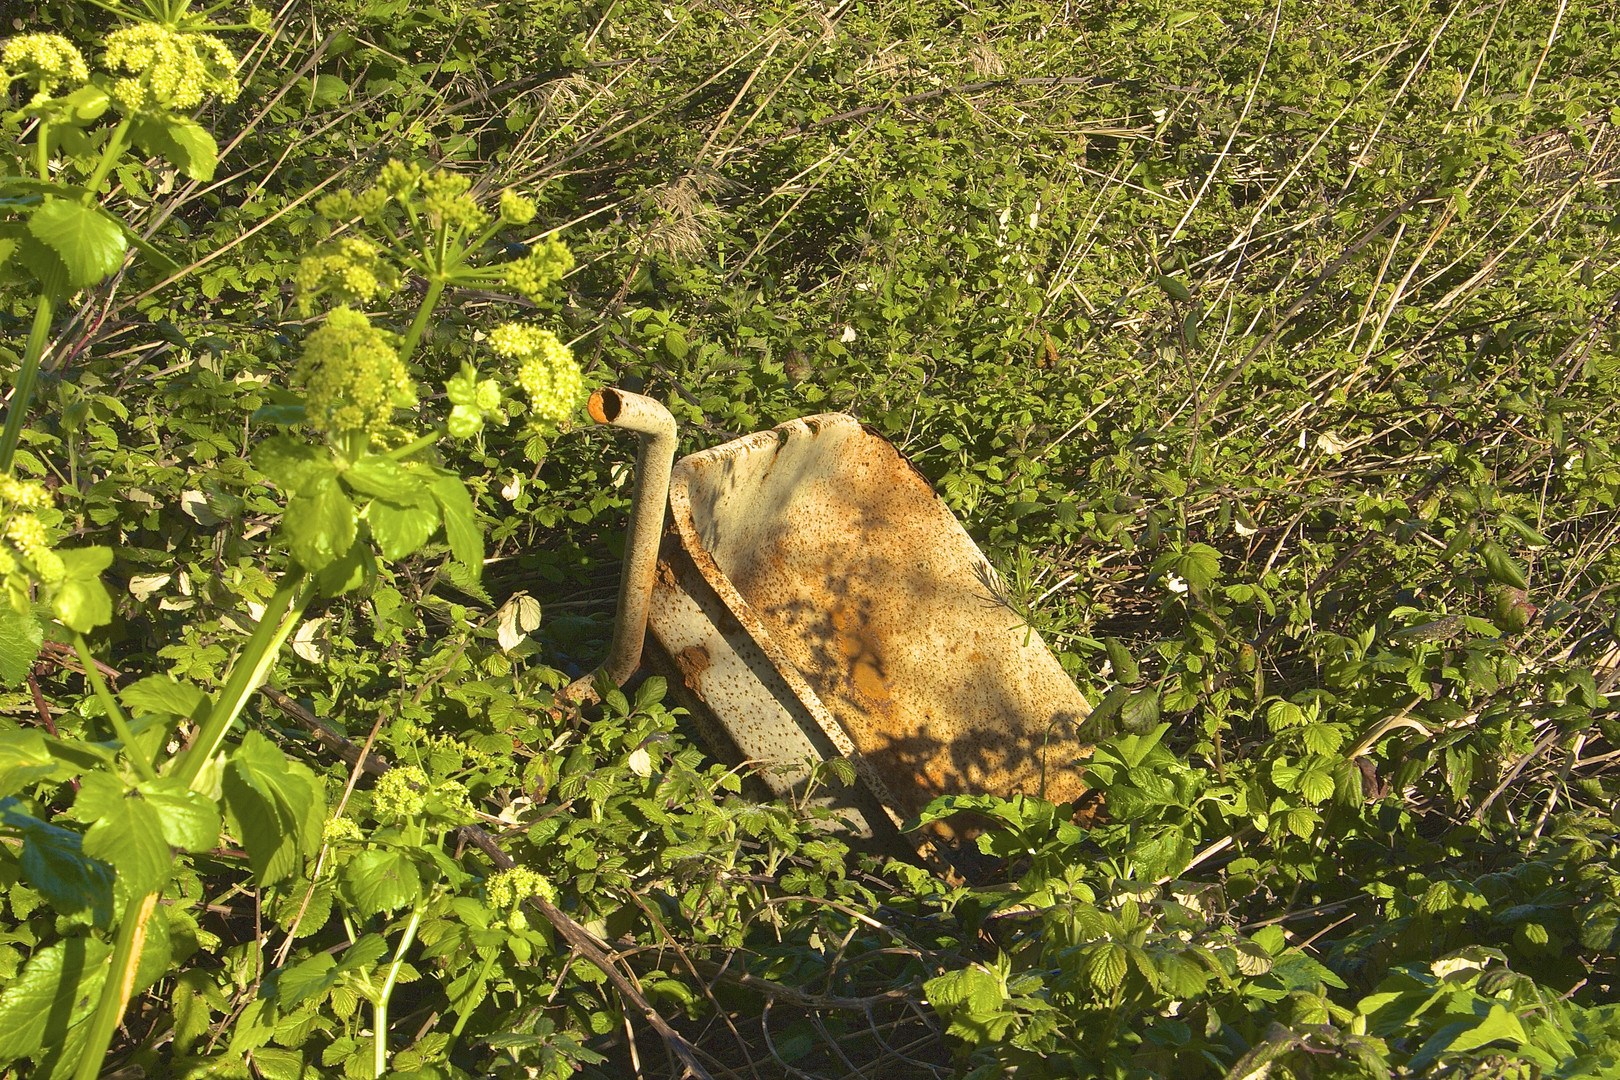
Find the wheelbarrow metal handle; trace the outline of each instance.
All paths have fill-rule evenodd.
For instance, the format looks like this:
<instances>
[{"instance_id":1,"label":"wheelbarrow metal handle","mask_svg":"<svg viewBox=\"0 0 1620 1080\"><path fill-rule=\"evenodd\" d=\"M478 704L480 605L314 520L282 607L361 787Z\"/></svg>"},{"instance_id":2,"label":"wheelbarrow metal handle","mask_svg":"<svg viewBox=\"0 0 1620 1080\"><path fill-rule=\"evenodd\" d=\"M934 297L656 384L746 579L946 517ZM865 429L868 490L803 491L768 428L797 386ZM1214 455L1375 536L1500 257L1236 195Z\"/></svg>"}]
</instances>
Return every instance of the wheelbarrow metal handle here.
<instances>
[{"instance_id":1,"label":"wheelbarrow metal handle","mask_svg":"<svg viewBox=\"0 0 1620 1080\"><path fill-rule=\"evenodd\" d=\"M677 437L676 422L665 406L648 397L613 388L600 388L589 397L588 412L595 421L637 433L640 437L613 639L607 658L597 670L571 683L562 693L571 702L581 705L599 700L593 685L599 673L621 686L640 666Z\"/></svg>"}]
</instances>

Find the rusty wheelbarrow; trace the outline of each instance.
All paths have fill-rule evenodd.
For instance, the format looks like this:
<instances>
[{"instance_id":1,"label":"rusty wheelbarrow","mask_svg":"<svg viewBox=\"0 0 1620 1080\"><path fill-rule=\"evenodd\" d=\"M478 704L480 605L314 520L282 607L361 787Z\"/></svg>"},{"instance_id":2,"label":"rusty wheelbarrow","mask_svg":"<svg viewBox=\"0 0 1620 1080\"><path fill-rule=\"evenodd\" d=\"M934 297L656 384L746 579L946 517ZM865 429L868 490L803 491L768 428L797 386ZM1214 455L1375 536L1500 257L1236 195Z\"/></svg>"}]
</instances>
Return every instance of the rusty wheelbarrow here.
<instances>
[{"instance_id":1,"label":"rusty wheelbarrow","mask_svg":"<svg viewBox=\"0 0 1620 1080\"><path fill-rule=\"evenodd\" d=\"M924 477L889 442L848 415L832 413L799 419L672 462L676 428L668 411L655 400L605 388L589 399L592 418L642 435L613 645L600 674L621 684L640 666L647 629L655 641L649 660L677 678L702 736L721 758L753 763L764 783L784 798L801 794L817 762L841 756L851 763L859 782L831 800L856 835L894 845L898 823L941 794L1020 792L1065 802L1083 791L1077 762L1090 752L1079 731L1089 706L1039 637L1006 602L993 569ZM592 697L592 674L565 691L576 702Z\"/></svg>"}]
</instances>

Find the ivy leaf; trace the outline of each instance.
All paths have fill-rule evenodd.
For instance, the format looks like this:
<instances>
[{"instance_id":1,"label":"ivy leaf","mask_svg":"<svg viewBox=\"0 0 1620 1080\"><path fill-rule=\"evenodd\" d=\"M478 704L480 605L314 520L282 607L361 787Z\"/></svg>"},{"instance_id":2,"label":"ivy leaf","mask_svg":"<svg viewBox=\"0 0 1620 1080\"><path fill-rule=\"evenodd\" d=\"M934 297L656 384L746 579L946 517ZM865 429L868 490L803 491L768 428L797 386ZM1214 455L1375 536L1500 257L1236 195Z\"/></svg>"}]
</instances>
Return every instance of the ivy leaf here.
<instances>
[{"instance_id":1,"label":"ivy leaf","mask_svg":"<svg viewBox=\"0 0 1620 1080\"><path fill-rule=\"evenodd\" d=\"M357 535L357 517L355 508L333 475L315 475L303 485L289 502L282 524L291 552L301 565L310 571L319 571L350 550Z\"/></svg>"},{"instance_id":2,"label":"ivy leaf","mask_svg":"<svg viewBox=\"0 0 1620 1080\"><path fill-rule=\"evenodd\" d=\"M94 939L76 935L35 952L21 974L0 996L0 1062L36 1054L43 1046L60 1044L72 1026L85 1018L96 1005L112 946Z\"/></svg>"},{"instance_id":3,"label":"ivy leaf","mask_svg":"<svg viewBox=\"0 0 1620 1080\"><path fill-rule=\"evenodd\" d=\"M43 640L43 631L38 619L28 612L18 612L7 603L0 605L0 680L10 686L20 686L27 678L39 653Z\"/></svg>"},{"instance_id":4,"label":"ivy leaf","mask_svg":"<svg viewBox=\"0 0 1620 1080\"><path fill-rule=\"evenodd\" d=\"M66 575L51 599L52 611L65 626L79 633L86 633L111 621L112 613L111 598L99 576L112 563L112 550L105 547L76 548L58 551L66 570Z\"/></svg>"},{"instance_id":5,"label":"ivy leaf","mask_svg":"<svg viewBox=\"0 0 1620 1080\"><path fill-rule=\"evenodd\" d=\"M98 209L70 200L49 196L29 219L28 230L35 238L50 248L61 261L67 272L68 284L76 287L96 284L120 268L127 248L127 241L117 223Z\"/></svg>"}]
</instances>

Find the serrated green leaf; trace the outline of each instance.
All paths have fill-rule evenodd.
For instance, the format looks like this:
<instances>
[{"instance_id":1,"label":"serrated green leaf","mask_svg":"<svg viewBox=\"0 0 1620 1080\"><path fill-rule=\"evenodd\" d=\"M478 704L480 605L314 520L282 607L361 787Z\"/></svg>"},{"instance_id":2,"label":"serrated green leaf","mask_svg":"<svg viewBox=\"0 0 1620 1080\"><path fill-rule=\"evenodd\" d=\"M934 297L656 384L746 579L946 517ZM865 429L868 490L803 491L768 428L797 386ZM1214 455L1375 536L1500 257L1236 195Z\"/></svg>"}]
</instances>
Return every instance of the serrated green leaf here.
<instances>
[{"instance_id":1,"label":"serrated green leaf","mask_svg":"<svg viewBox=\"0 0 1620 1080\"><path fill-rule=\"evenodd\" d=\"M285 434L278 434L262 441L254 447L251 457L254 466L284 492L295 493L315 476L337 474L328 451L304 441Z\"/></svg>"},{"instance_id":2,"label":"serrated green leaf","mask_svg":"<svg viewBox=\"0 0 1620 1080\"><path fill-rule=\"evenodd\" d=\"M19 864L23 880L44 896L63 913L89 909L97 925L107 925L112 915L114 874L111 867L84 854L80 834L38 820L21 812L15 799L0 800L0 821L24 833L24 842Z\"/></svg>"},{"instance_id":3,"label":"serrated green leaf","mask_svg":"<svg viewBox=\"0 0 1620 1080\"><path fill-rule=\"evenodd\" d=\"M1128 957L1126 947L1114 941L1092 947L1087 957L1085 969L1088 982L1098 991L1105 994L1111 993L1124 980L1128 965Z\"/></svg>"},{"instance_id":4,"label":"serrated green leaf","mask_svg":"<svg viewBox=\"0 0 1620 1080\"><path fill-rule=\"evenodd\" d=\"M119 225L101 210L70 200L47 195L42 205L29 218L28 231L57 256L66 270L69 285L77 287L94 285L120 268L127 248L127 241Z\"/></svg>"},{"instance_id":5,"label":"serrated green leaf","mask_svg":"<svg viewBox=\"0 0 1620 1080\"><path fill-rule=\"evenodd\" d=\"M431 482L431 491L440 508L446 535L453 557L465 567L476 581L481 575L483 560L483 536L471 497L459 476L440 472Z\"/></svg>"},{"instance_id":6,"label":"serrated green leaf","mask_svg":"<svg viewBox=\"0 0 1620 1080\"><path fill-rule=\"evenodd\" d=\"M325 813L323 788L308 767L288 760L276 746L258 732L249 732L241 745L231 755L221 781L229 827L242 841L256 876L262 884L283 879L299 868L302 859L319 845Z\"/></svg>"},{"instance_id":7,"label":"serrated green leaf","mask_svg":"<svg viewBox=\"0 0 1620 1080\"><path fill-rule=\"evenodd\" d=\"M83 839L83 853L111 865L130 894L138 896L159 890L168 877L173 857L164 838L162 823L156 811L142 799L111 793L122 786L104 774L90 774L85 777L74 805L74 814L81 820L93 820Z\"/></svg>"},{"instance_id":8,"label":"serrated green leaf","mask_svg":"<svg viewBox=\"0 0 1620 1080\"><path fill-rule=\"evenodd\" d=\"M221 826L221 815L215 802L200 792L190 790L186 783L176 778L164 777L138 785L144 800L155 812L161 824L163 838L170 845L189 852L208 851L217 845Z\"/></svg>"},{"instance_id":9,"label":"serrated green leaf","mask_svg":"<svg viewBox=\"0 0 1620 1080\"><path fill-rule=\"evenodd\" d=\"M1494 541L1486 540L1478 545L1477 550L1483 561L1490 576L1499 583L1523 590L1530 588L1525 573L1500 545Z\"/></svg>"},{"instance_id":10,"label":"serrated green leaf","mask_svg":"<svg viewBox=\"0 0 1620 1080\"><path fill-rule=\"evenodd\" d=\"M1190 302L1192 297L1188 286L1178 278L1168 275L1159 275L1155 280L1156 285L1167 295L1175 300L1183 302Z\"/></svg>"},{"instance_id":11,"label":"serrated green leaf","mask_svg":"<svg viewBox=\"0 0 1620 1080\"><path fill-rule=\"evenodd\" d=\"M429 495L428 482L421 473L407 468L389 458L378 455L368 455L360 458L341 473L344 482L355 490L364 494L386 499L396 503L413 503Z\"/></svg>"},{"instance_id":12,"label":"serrated green leaf","mask_svg":"<svg viewBox=\"0 0 1620 1080\"><path fill-rule=\"evenodd\" d=\"M18 612L8 603L0 602L0 680L10 686L19 686L26 680L38 656L43 640L43 630L37 618L30 612ZM0 795L7 793L1 788Z\"/></svg>"},{"instance_id":13,"label":"serrated green leaf","mask_svg":"<svg viewBox=\"0 0 1620 1080\"><path fill-rule=\"evenodd\" d=\"M111 598L99 576L112 563L112 550L104 547L77 548L58 551L67 573L51 598L52 613L68 628L79 633L86 633L110 621L112 616Z\"/></svg>"},{"instance_id":14,"label":"serrated green leaf","mask_svg":"<svg viewBox=\"0 0 1620 1080\"><path fill-rule=\"evenodd\" d=\"M393 849L372 849L356 855L339 871L343 891L356 911L363 916L393 911L412 903L420 896L421 880L414 864L404 853Z\"/></svg>"},{"instance_id":15,"label":"serrated green leaf","mask_svg":"<svg viewBox=\"0 0 1620 1080\"><path fill-rule=\"evenodd\" d=\"M440 520L438 505L430 496L420 501L409 504L398 504L381 498L373 500L366 509L365 515L384 558L391 561L404 558L420 549L438 527Z\"/></svg>"},{"instance_id":16,"label":"serrated green leaf","mask_svg":"<svg viewBox=\"0 0 1620 1080\"><path fill-rule=\"evenodd\" d=\"M33 1055L44 1047L60 1043L71 1026L83 1020L96 1005L111 946L93 938L71 937L39 950L30 959L20 976L0 996L0 1062Z\"/></svg>"},{"instance_id":17,"label":"serrated green leaf","mask_svg":"<svg viewBox=\"0 0 1620 1080\"><path fill-rule=\"evenodd\" d=\"M343 491L335 475L316 473L308 479L289 502L281 525L292 554L306 570L318 571L349 552L357 535L357 513L353 503Z\"/></svg>"},{"instance_id":18,"label":"serrated green leaf","mask_svg":"<svg viewBox=\"0 0 1620 1080\"><path fill-rule=\"evenodd\" d=\"M157 714L196 718L210 705L211 699L193 684L177 680L165 675L152 675L134 682L119 692L119 698L133 715Z\"/></svg>"}]
</instances>

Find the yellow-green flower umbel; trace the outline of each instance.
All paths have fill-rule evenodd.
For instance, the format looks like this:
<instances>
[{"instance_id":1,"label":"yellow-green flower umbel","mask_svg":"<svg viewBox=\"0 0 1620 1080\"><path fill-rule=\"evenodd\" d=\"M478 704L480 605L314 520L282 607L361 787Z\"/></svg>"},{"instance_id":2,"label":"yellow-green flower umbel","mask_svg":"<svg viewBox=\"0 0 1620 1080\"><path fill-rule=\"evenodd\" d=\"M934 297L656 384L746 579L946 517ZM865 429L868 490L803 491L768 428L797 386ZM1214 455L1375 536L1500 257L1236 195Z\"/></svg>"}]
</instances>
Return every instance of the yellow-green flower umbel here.
<instances>
[{"instance_id":1,"label":"yellow-green flower umbel","mask_svg":"<svg viewBox=\"0 0 1620 1080\"><path fill-rule=\"evenodd\" d=\"M141 23L116 30L109 35L103 61L109 71L128 74L114 81L109 92L121 111L127 114L145 111L190 110L211 93L228 102L236 100L241 88L236 76L237 61L223 41L213 35L181 31L157 24Z\"/></svg>"},{"instance_id":2,"label":"yellow-green flower umbel","mask_svg":"<svg viewBox=\"0 0 1620 1080\"><path fill-rule=\"evenodd\" d=\"M551 331L523 324L509 323L495 328L489 335L489 346L499 356L519 362L517 381L529 398L535 416L556 424L567 418L578 403L582 386L581 372L568 349Z\"/></svg>"},{"instance_id":3,"label":"yellow-green flower umbel","mask_svg":"<svg viewBox=\"0 0 1620 1080\"><path fill-rule=\"evenodd\" d=\"M332 310L324 324L306 338L303 355L294 373L294 381L304 386L308 419L312 425L333 435L356 431L376 433L391 422L395 409L413 407L417 402L416 390L394 347L392 336L372 326L366 316L345 306Z\"/></svg>"},{"instance_id":4,"label":"yellow-green flower umbel","mask_svg":"<svg viewBox=\"0 0 1620 1080\"><path fill-rule=\"evenodd\" d=\"M89 73L85 60L76 47L64 37L55 34L35 33L9 38L0 52L0 66L9 82L18 79L30 80L36 88L35 103L48 99L59 85L66 83L77 86L88 81Z\"/></svg>"}]
</instances>

